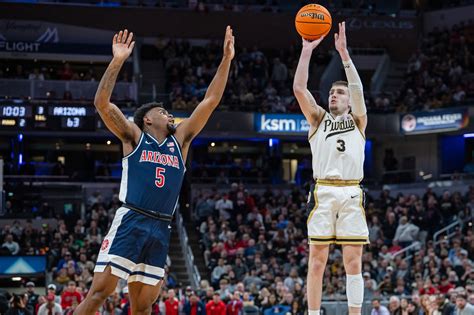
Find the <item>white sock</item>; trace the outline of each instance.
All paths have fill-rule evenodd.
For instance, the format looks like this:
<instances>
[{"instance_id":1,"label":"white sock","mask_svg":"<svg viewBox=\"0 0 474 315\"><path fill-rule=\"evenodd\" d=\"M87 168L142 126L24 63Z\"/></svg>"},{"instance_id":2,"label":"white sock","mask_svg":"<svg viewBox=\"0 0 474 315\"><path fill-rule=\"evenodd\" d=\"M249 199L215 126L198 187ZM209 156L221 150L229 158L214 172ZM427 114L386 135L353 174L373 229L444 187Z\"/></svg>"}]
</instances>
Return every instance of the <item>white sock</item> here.
<instances>
[{"instance_id":1,"label":"white sock","mask_svg":"<svg viewBox=\"0 0 474 315\"><path fill-rule=\"evenodd\" d=\"M308 315L320 315L320 310L308 310Z\"/></svg>"},{"instance_id":2,"label":"white sock","mask_svg":"<svg viewBox=\"0 0 474 315\"><path fill-rule=\"evenodd\" d=\"M364 292L364 283L362 275L363 274L351 275L346 274L346 290L348 302L348 307L362 307Z\"/></svg>"}]
</instances>

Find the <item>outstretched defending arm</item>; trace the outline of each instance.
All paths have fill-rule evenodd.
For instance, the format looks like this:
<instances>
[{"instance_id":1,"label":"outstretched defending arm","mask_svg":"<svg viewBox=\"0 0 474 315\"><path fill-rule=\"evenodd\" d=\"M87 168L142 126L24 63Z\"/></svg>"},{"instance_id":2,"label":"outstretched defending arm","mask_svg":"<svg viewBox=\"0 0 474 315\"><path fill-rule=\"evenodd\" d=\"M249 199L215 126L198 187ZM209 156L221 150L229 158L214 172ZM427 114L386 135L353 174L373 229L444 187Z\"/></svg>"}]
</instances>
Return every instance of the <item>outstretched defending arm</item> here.
<instances>
[{"instance_id":1,"label":"outstretched defending arm","mask_svg":"<svg viewBox=\"0 0 474 315\"><path fill-rule=\"evenodd\" d=\"M225 36L222 60L213 79L208 88L204 98L198 105L189 118L179 124L176 131L176 137L183 147L184 152L191 141L204 127L212 113L219 104L223 95L229 74L230 66L235 53L234 48L234 39L233 32L230 26L227 26Z\"/></svg>"},{"instance_id":2,"label":"outstretched defending arm","mask_svg":"<svg viewBox=\"0 0 474 315\"><path fill-rule=\"evenodd\" d=\"M324 115L325 114L325 110L317 104L313 96L307 88L309 65L311 57L313 51L325 37L321 37L320 39L310 42L304 39L303 40L303 45L294 80L293 88L294 94L306 119L312 127L317 128L319 123Z\"/></svg>"},{"instance_id":3,"label":"outstretched defending arm","mask_svg":"<svg viewBox=\"0 0 474 315\"><path fill-rule=\"evenodd\" d=\"M94 100L94 104L99 114L110 131L116 135L122 142L127 143L136 142L141 133L139 127L127 119L116 105L110 102L110 98L118 75L123 64L130 55L136 42L132 42L133 37L133 33L130 33L126 30L114 35L112 48L113 50L113 58L105 72L99 84Z\"/></svg>"},{"instance_id":4,"label":"outstretched defending arm","mask_svg":"<svg viewBox=\"0 0 474 315\"><path fill-rule=\"evenodd\" d=\"M364 132L367 125L367 111L364 98L363 87L361 80L347 50L347 43L345 31L345 22L339 23L339 33L335 33L335 46L341 57L346 75L348 83L350 98L350 102L352 113L353 113L359 128Z\"/></svg>"}]
</instances>

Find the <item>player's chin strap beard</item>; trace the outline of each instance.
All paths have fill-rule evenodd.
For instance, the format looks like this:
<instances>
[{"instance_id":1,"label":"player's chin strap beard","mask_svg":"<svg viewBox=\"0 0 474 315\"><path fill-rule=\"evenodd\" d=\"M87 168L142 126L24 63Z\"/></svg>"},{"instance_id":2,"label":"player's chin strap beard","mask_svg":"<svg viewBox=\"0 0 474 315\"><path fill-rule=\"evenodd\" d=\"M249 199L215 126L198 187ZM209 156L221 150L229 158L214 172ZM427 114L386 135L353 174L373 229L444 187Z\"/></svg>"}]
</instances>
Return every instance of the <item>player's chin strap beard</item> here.
<instances>
[{"instance_id":1,"label":"player's chin strap beard","mask_svg":"<svg viewBox=\"0 0 474 315\"><path fill-rule=\"evenodd\" d=\"M167 125L167 129L169 133L169 135L174 135L176 131L176 125L174 124L168 123Z\"/></svg>"}]
</instances>

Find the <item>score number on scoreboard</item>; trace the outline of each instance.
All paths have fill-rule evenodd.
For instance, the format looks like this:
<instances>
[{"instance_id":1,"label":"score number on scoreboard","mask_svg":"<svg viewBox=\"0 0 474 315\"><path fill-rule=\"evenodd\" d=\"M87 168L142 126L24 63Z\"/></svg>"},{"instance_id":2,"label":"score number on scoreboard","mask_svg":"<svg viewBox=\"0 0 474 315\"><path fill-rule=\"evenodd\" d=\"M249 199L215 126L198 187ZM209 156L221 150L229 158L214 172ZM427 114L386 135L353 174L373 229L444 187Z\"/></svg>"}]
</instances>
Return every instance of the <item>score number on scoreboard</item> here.
<instances>
[{"instance_id":1,"label":"score number on scoreboard","mask_svg":"<svg viewBox=\"0 0 474 315\"><path fill-rule=\"evenodd\" d=\"M13 104L0 105L0 128L6 130L26 129L43 130L87 130L91 131L95 130L96 119L95 114L95 110L93 106L89 106L41 104L33 105Z\"/></svg>"},{"instance_id":2,"label":"score number on scoreboard","mask_svg":"<svg viewBox=\"0 0 474 315\"><path fill-rule=\"evenodd\" d=\"M23 128L27 127L27 118L31 118L32 112L32 106L28 105L17 105L11 104L13 105L0 105L0 126L10 127Z\"/></svg>"},{"instance_id":3,"label":"score number on scoreboard","mask_svg":"<svg viewBox=\"0 0 474 315\"><path fill-rule=\"evenodd\" d=\"M49 106L49 117L60 117L60 127L68 129L90 129L94 127L94 117L90 117L95 115L93 107L79 106Z\"/></svg>"}]
</instances>

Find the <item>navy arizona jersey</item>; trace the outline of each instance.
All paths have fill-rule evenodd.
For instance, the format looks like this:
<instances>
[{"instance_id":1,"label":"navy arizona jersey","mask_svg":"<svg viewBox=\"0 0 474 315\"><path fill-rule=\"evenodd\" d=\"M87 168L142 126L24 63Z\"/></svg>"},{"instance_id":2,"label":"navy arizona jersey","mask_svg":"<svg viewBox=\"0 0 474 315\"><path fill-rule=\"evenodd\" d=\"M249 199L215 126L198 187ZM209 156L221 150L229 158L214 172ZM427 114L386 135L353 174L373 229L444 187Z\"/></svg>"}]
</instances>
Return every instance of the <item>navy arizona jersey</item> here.
<instances>
[{"instance_id":1,"label":"navy arizona jersey","mask_svg":"<svg viewBox=\"0 0 474 315\"><path fill-rule=\"evenodd\" d=\"M142 132L138 145L133 151L122 159L122 176L119 197L120 201L145 210L171 215L174 213L178 200L182 184L185 171L185 167L179 144L175 137L170 135L161 143L148 133Z\"/></svg>"}]
</instances>

